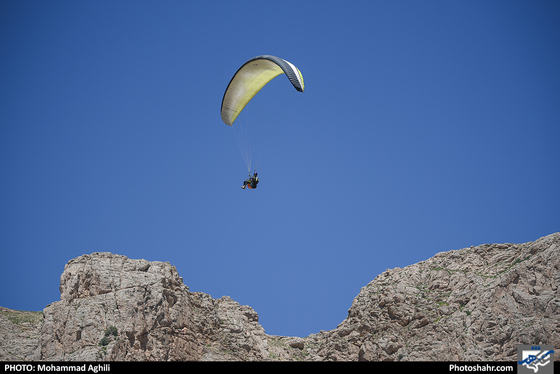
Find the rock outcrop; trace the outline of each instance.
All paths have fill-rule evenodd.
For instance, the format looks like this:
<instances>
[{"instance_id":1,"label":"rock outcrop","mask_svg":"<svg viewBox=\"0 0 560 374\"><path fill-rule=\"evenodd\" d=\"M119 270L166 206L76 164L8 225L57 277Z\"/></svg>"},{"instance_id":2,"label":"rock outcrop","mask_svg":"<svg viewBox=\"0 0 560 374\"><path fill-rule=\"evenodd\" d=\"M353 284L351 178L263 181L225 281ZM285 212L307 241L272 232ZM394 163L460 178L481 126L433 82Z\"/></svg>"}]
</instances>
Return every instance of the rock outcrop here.
<instances>
[{"instance_id":1,"label":"rock outcrop","mask_svg":"<svg viewBox=\"0 0 560 374\"><path fill-rule=\"evenodd\" d=\"M61 300L47 306L43 312L43 322L34 318L35 327L16 325L16 317L6 318L8 312L0 313L0 359L15 360L314 360L392 360L515 361L518 344L547 344L560 347L560 232L526 244L491 244L440 253L425 261L403 268L388 269L365 286L354 300L346 318L336 329L317 333L304 338L267 335L258 321L258 315L251 307L240 305L227 296L216 300L202 292L191 292L171 264L132 259L109 253L95 253L70 260L61 277ZM25 335L27 344L21 345Z\"/></svg>"},{"instance_id":2,"label":"rock outcrop","mask_svg":"<svg viewBox=\"0 0 560 374\"><path fill-rule=\"evenodd\" d=\"M556 233L527 244L502 244L484 245L441 253L428 260L407 267L388 270L378 276L364 288L354 300L347 317L335 330L323 333L314 340L318 342L317 355L323 359L336 360L387 360L516 361L518 344L550 344L560 348L560 234Z\"/></svg>"},{"instance_id":3,"label":"rock outcrop","mask_svg":"<svg viewBox=\"0 0 560 374\"><path fill-rule=\"evenodd\" d=\"M264 330L258 322L258 315L252 308L240 305L227 296L216 300L203 293L189 291L174 267L169 263L132 260L124 256L107 253L94 253L71 260L66 266L61 278L61 300L46 307L39 342L39 360L260 360L266 358L266 338Z\"/></svg>"}]
</instances>

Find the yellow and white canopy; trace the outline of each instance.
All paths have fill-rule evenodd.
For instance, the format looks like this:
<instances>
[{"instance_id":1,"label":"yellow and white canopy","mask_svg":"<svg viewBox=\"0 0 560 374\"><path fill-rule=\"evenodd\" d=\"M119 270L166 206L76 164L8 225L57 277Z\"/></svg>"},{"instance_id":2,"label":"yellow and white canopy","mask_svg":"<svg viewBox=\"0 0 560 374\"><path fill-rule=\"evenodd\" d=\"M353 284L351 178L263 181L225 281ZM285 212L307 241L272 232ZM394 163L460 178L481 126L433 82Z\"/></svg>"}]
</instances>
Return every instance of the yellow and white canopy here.
<instances>
[{"instance_id":1,"label":"yellow and white canopy","mask_svg":"<svg viewBox=\"0 0 560 374\"><path fill-rule=\"evenodd\" d=\"M267 84L274 78L280 74L284 73L297 91L304 92L304 84L303 77L299 69L289 62L278 57L267 55L261 55L253 58L244 63L233 76L224 94L221 107L221 117L224 123L231 126L243 109L254 96Z\"/></svg>"}]
</instances>

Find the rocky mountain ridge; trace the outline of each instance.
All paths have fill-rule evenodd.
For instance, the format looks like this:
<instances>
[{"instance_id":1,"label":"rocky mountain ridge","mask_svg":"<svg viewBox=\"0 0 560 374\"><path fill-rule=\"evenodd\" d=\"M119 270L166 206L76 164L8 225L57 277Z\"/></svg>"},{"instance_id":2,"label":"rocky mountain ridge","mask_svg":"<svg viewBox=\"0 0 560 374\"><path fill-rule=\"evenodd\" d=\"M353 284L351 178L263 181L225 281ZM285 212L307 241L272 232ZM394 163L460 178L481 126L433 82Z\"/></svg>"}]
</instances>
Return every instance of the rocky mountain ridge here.
<instances>
[{"instance_id":1,"label":"rocky mountain ridge","mask_svg":"<svg viewBox=\"0 0 560 374\"><path fill-rule=\"evenodd\" d=\"M117 360L283 360L326 361L389 360L516 361L517 344L549 344L560 348L560 233L555 233L532 242L521 244L488 244L440 253L429 259L403 268L388 269L362 288L349 309L347 318L334 330L320 332L304 338L267 335L258 321L258 315L250 306L243 306L226 296L216 300L203 292L191 292L171 264L157 261L133 260L121 255L97 252L72 259L66 265L60 281L61 300L47 306L42 313L15 311L0 307L0 360L58 360L62 361Z\"/></svg>"}]
</instances>

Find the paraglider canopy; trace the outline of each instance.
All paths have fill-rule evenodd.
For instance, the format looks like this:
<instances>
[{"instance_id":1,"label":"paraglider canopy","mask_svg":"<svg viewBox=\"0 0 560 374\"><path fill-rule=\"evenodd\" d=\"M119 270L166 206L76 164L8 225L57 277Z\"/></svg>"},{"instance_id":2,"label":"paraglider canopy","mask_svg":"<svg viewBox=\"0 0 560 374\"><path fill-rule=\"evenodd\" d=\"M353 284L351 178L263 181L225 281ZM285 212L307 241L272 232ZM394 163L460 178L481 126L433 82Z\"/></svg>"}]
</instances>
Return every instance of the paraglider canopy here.
<instances>
[{"instance_id":1,"label":"paraglider canopy","mask_svg":"<svg viewBox=\"0 0 560 374\"><path fill-rule=\"evenodd\" d=\"M267 84L274 78L280 74L284 73L297 91L304 92L304 86L303 77L299 69L289 62L276 56L266 55L262 55L253 58L244 63L233 76L224 94L221 107L221 117L224 123L231 126L243 109L254 96Z\"/></svg>"}]
</instances>

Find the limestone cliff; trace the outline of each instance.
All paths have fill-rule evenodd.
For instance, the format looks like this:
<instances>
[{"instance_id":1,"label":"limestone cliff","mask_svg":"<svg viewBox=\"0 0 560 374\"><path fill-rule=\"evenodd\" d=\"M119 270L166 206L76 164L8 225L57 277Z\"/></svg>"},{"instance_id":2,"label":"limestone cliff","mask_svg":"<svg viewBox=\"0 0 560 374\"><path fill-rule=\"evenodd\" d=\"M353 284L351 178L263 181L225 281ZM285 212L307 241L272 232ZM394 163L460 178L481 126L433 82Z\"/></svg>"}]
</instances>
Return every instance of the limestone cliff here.
<instances>
[{"instance_id":1,"label":"limestone cliff","mask_svg":"<svg viewBox=\"0 0 560 374\"><path fill-rule=\"evenodd\" d=\"M364 288L354 300L347 317L335 330L323 333L315 339L318 343L317 355L323 359L342 360L458 360L474 361L481 360L517 360L517 344L549 344L560 348L560 234L556 233L527 244L502 244L484 245L440 253L428 260L407 267L388 270L378 276Z\"/></svg>"},{"instance_id":2,"label":"limestone cliff","mask_svg":"<svg viewBox=\"0 0 560 374\"><path fill-rule=\"evenodd\" d=\"M251 307L240 305L228 297L215 299L201 292L191 292L173 266L168 263L137 260L109 253L94 253L71 260L65 267L60 284L61 300L46 306L41 317L31 313L32 324L13 313L28 313L2 309L0 315L0 359L7 360L371 360L516 360L517 344L550 344L560 348L560 232L526 244L491 244L440 253L425 261L403 268L388 269L365 286L354 300L346 318L336 329L300 338L267 335L258 321L258 315Z\"/></svg>"}]
</instances>

